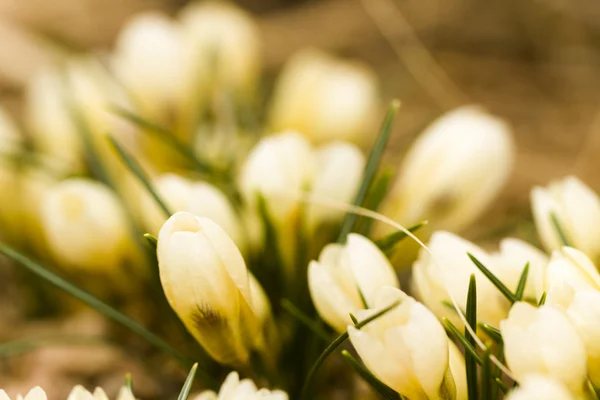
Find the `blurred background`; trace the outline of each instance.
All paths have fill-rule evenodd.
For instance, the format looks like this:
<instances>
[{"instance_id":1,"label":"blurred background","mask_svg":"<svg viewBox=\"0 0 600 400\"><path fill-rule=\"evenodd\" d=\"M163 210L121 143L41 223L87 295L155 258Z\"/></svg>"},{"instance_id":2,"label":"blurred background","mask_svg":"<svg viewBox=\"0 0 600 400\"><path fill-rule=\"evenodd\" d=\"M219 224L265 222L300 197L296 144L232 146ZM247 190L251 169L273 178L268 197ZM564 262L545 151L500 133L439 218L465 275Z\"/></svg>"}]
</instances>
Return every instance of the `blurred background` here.
<instances>
[{"instance_id":1,"label":"blurred background","mask_svg":"<svg viewBox=\"0 0 600 400\"><path fill-rule=\"evenodd\" d=\"M512 123L519 154L511 180L495 203L464 236L481 242L509 232L530 230L529 194L531 187L570 174L576 174L595 190L600 190L597 155L600 148L600 68L598 59L600 38L600 3L592 0L388 0L238 0L238 4L255 15L262 34L266 78L273 79L287 58L302 47L313 46L344 57L359 58L373 68L379 76L384 100L400 99L403 105L395 126L389 158L398 157L424 126L444 111L461 104L478 103ZM0 101L19 121L25 85L38 68L53 61L61 51L110 51L120 29L130 16L142 10L154 9L174 13L187 3L181 0L0 0ZM71 375L86 374L109 389L120 386L124 372L133 372L141 396L155 394L156 383L144 377L143 368L123 355L120 350L102 346L86 348L86 361L77 348L46 348L20 357L0 359L0 387L7 382L18 389L43 384L62 393L76 381ZM26 336L27 332L47 329L51 331L101 333L105 324L101 317L91 314L79 320L63 322L38 322L25 325L0 323L0 339ZM18 313L18 307L0 304L1 321L12 321L6 313ZM0 270L0 288L5 294L15 290Z\"/></svg>"}]
</instances>

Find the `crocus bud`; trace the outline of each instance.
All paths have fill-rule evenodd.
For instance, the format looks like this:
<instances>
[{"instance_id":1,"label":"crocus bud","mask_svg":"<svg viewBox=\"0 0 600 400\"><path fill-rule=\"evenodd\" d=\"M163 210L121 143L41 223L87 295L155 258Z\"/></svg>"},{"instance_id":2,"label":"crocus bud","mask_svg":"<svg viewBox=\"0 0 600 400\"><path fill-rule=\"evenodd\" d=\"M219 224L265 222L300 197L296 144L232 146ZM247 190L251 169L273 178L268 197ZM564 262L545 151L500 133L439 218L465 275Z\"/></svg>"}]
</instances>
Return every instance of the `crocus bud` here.
<instances>
[{"instance_id":1,"label":"crocus bud","mask_svg":"<svg viewBox=\"0 0 600 400\"><path fill-rule=\"evenodd\" d=\"M113 58L112 63L116 73L128 89L132 93L144 112L151 116L153 120L167 122L168 117L178 112L182 104L184 89L193 90L186 85L184 72L186 65L184 42L183 29L177 22L172 20L165 14L153 11L137 14L129 20L120 33Z\"/></svg>"},{"instance_id":2,"label":"crocus bud","mask_svg":"<svg viewBox=\"0 0 600 400\"><path fill-rule=\"evenodd\" d=\"M510 392L506 399L511 400L576 400L576 397L572 395L570 391L558 380L553 379L547 376L536 374L526 375L524 379L519 382L519 387L518 387Z\"/></svg>"},{"instance_id":3,"label":"crocus bud","mask_svg":"<svg viewBox=\"0 0 600 400\"><path fill-rule=\"evenodd\" d=\"M446 317L459 326L463 325L455 311L448 306L452 296L462 310L466 309L466 302L470 276L474 273L477 283L477 314L478 321L484 322L496 327L507 314L509 307L509 303L498 290L479 270L467 255L469 252L493 272L497 270L492 258L483 250L472 243L448 232L439 231L433 234L428 244L433 257L424 249L420 250L419 258L413 265L413 286L416 296L440 318Z\"/></svg>"},{"instance_id":4,"label":"crocus bud","mask_svg":"<svg viewBox=\"0 0 600 400\"><path fill-rule=\"evenodd\" d=\"M102 388L98 387L92 393L87 390L82 386L78 385L73 388L68 397L67 400L110 400ZM120 390L115 400L136 400L129 388L124 386Z\"/></svg>"},{"instance_id":5,"label":"crocus bud","mask_svg":"<svg viewBox=\"0 0 600 400\"><path fill-rule=\"evenodd\" d=\"M365 163L365 159L358 147L347 142L340 141L327 144L317 149L315 154L316 168L317 173L311 186L311 193L321 198L347 204L352 202L360 185ZM310 206L307 212L308 224L311 229L317 228L319 223L339 221L345 213L315 204Z\"/></svg>"},{"instance_id":6,"label":"crocus bud","mask_svg":"<svg viewBox=\"0 0 600 400\"><path fill-rule=\"evenodd\" d=\"M452 231L460 231L472 222L496 196L508 178L514 160L514 147L509 126L501 119L486 113L483 109L475 106L465 106L452 111L440 117L423 132L406 154L395 185L384 209L385 214L406 225L411 225L426 219L434 223L436 228Z\"/></svg>"},{"instance_id":7,"label":"crocus bud","mask_svg":"<svg viewBox=\"0 0 600 400\"><path fill-rule=\"evenodd\" d=\"M359 330L352 325L348 326L348 333L353 346L369 370L384 383L399 393L411 399L426 399L455 398L455 388L448 394L448 388L454 388L453 378L448 373L449 362L448 341L444 329L435 316L423 305L396 288L384 287L379 292L374 302L374 308L369 310L359 310L356 316L360 321L397 301L401 302L399 306L363 327Z\"/></svg>"},{"instance_id":8,"label":"crocus bud","mask_svg":"<svg viewBox=\"0 0 600 400\"><path fill-rule=\"evenodd\" d=\"M566 285L556 286L549 291L546 303L556 308L564 313L568 318L580 335L584 343L587 356L588 376L594 384L600 385L600 344L598 340L600 336L600 292L591 289L575 290L569 285L565 284Z\"/></svg>"},{"instance_id":9,"label":"crocus bud","mask_svg":"<svg viewBox=\"0 0 600 400\"><path fill-rule=\"evenodd\" d=\"M49 248L58 261L73 267L89 271L113 273L120 270L135 247L132 241L125 211L114 193L104 185L94 181L85 179L68 179L47 190L41 203L41 222Z\"/></svg>"},{"instance_id":10,"label":"crocus bud","mask_svg":"<svg viewBox=\"0 0 600 400\"><path fill-rule=\"evenodd\" d=\"M527 262L529 267L525 289L522 296L527 299L539 300L542 295L544 290L543 281L549 261L547 255L529 244L521 240L512 238L508 238L501 241L499 252L492 254L493 263L498 266L495 270L496 276L514 293Z\"/></svg>"},{"instance_id":11,"label":"crocus bud","mask_svg":"<svg viewBox=\"0 0 600 400\"><path fill-rule=\"evenodd\" d=\"M264 311L264 299L255 300L252 296L252 289L250 275L240 252L234 243L221 227L208 218L197 217L187 212L178 212L168 219L159 232L157 252L161 282L168 301L188 330L215 360L223 364L236 365L247 364L252 349L262 350L264 343L264 337L259 314Z\"/></svg>"},{"instance_id":12,"label":"crocus bud","mask_svg":"<svg viewBox=\"0 0 600 400\"><path fill-rule=\"evenodd\" d=\"M206 86L195 86L206 89L215 84L224 89L229 93L243 91L255 84L260 73L261 65L261 43L257 26L250 16L232 3L217 1L192 2L182 10L180 17L186 37L192 50L191 56L196 74L196 81Z\"/></svg>"},{"instance_id":13,"label":"crocus bud","mask_svg":"<svg viewBox=\"0 0 600 400\"><path fill-rule=\"evenodd\" d=\"M531 374L541 374L561 382L575 393L582 393L587 378L586 363L586 354L584 344L579 334L567 318L559 311L547 305L537 308L525 302L515 302L511 309L508 318L500 323L500 327L504 343L505 358L510 369L515 378L520 381Z\"/></svg>"},{"instance_id":14,"label":"crocus bud","mask_svg":"<svg viewBox=\"0 0 600 400\"><path fill-rule=\"evenodd\" d=\"M535 187L531 193L532 208L537 231L543 244L549 251L557 249L565 245L574 247L582 251L595 260L600 254L600 197L576 177L571 176L550 184L547 188ZM564 244L559 232L552 219L553 213L569 242Z\"/></svg>"},{"instance_id":15,"label":"crocus bud","mask_svg":"<svg viewBox=\"0 0 600 400\"><path fill-rule=\"evenodd\" d=\"M221 226L240 248L244 248L244 234L243 229L232 205L225 195L218 189L209 183L190 180L175 174L164 174L153 180L153 186L171 211L186 211L200 217L208 217ZM143 219L147 230L155 236L167 218L156 202L148 193L144 192L141 203Z\"/></svg>"},{"instance_id":16,"label":"crocus bud","mask_svg":"<svg viewBox=\"0 0 600 400\"><path fill-rule=\"evenodd\" d=\"M600 290L600 276L594 263L582 252L576 249L568 247L564 247L561 249L553 252L550 262L548 266L544 282L544 290L548 291L552 288L567 283L577 290L586 289L590 289Z\"/></svg>"},{"instance_id":17,"label":"crocus bud","mask_svg":"<svg viewBox=\"0 0 600 400\"><path fill-rule=\"evenodd\" d=\"M394 270L390 263L385 256L374 243L365 237L357 234L349 234L345 245L337 244L329 244L322 250L318 261L311 261L308 268L308 280L309 288L313 302L321 317L331 326L339 332L345 331L347 325L352 323L349 314L365 308L364 300L367 306L374 306L375 297L380 289L384 286L400 287Z\"/></svg>"},{"instance_id":18,"label":"crocus bud","mask_svg":"<svg viewBox=\"0 0 600 400\"><path fill-rule=\"evenodd\" d=\"M300 51L288 61L276 85L270 115L271 125L274 130L294 129L304 133L314 143L324 142L332 140L343 140L363 145L375 133L379 106L379 99L377 78L371 68L357 62L341 61L315 49Z\"/></svg>"},{"instance_id":19,"label":"crocus bud","mask_svg":"<svg viewBox=\"0 0 600 400\"><path fill-rule=\"evenodd\" d=\"M25 397L19 396L14 400L47 400L47 397L43 389L38 386L30 390ZM0 389L0 400L11 400L7 393L4 390Z\"/></svg>"},{"instance_id":20,"label":"crocus bud","mask_svg":"<svg viewBox=\"0 0 600 400\"><path fill-rule=\"evenodd\" d=\"M284 392L280 390L269 390L264 388L258 389L253 381L249 379L240 380L238 372L232 371L227 377L223 383L218 394L212 391L205 391L193 397L192 400L235 400L239 399L250 400L288 400L288 395Z\"/></svg>"}]
</instances>

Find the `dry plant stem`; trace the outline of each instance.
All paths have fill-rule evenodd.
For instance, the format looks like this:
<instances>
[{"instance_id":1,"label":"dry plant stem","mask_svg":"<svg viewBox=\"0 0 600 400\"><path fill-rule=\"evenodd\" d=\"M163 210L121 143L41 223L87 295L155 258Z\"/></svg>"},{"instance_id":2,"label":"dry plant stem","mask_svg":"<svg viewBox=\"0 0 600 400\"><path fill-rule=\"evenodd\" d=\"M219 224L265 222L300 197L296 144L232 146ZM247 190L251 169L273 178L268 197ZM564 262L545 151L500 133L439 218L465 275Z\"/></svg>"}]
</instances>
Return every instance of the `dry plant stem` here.
<instances>
[{"instance_id":1,"label":"dry plant stem","mask_svg":"<svg viewBox=\"0 0 600 400\"><path fill-rule=\"evenodd\" d=\"M427 49L415 32L393 0L361 0L362 7L369 15L398 57L416 80L429 94L434 101L444 110L452 109L461 104L469 102L468 98L452 80Z\"/></svg>"}]
</instances>

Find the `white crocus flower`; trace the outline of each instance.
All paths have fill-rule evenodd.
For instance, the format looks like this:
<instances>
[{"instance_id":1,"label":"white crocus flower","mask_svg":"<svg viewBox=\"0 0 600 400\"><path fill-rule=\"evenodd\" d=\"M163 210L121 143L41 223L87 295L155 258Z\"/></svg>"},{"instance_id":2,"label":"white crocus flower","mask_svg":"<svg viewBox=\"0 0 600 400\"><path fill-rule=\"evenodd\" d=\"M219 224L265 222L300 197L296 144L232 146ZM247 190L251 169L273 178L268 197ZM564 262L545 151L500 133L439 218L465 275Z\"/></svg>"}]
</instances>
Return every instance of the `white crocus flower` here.
<instances>
[{"instance_id":1,"label":"white crocus flower","mask_svg":"<svg viewBox=\"0 0 600 400\"><path fill-rule=\"evenodd\" d=\"M421 400L447 398L456 398L455 387L449 368L449 358L448 341L444 329L435 316L423 305L396 288L384 287L379 292L372 309L358 311L356 316L360 321L399 300L400 305L359 330L352 325L348 326L348 333L353 346L369 370L384 383L399 393L413 400Z\"/></svg>"},{"instance_id":2,"label":"white crocus flower","mask_svg":"<svg viewBox=\"0 0 600 400\"><path fill-rule=\"evenodd\" d=\"M38 386L30 390L25 397L20 396L22 395L17 396L16 400L47 400L47 396L43 389ZM0 400L11 400L7 393L4 390L0 389Z\"/></svg>"},{"instance_id":3,"label":"white crocus flower","mask_svg":"<svg viewBox=\"0 0 600 400\"><path fill-rule=\"evenodd\" d=\"M544 290L548 291L552 288L567 283L577 290L589 288L600 290L600 275L594 263L582 252L576 249L567 247L564 247L559 250L553 251L551 259L547 269L544 284Z\"/></svg>"},{"instance_id":4,"label":"white crocus flower","mask_svg":"<svg viewBox=\"0 0 600 400\"><path fill-rule=\"evenodd\" d=\"M364 236L352 233L348 235L346 244L329 244L322 250L318 261L311 261L308 268L308 280L309 288L313 302L321 317L330 325L339 332L345 331L347 325L352 323L349 314L365 308L364 300L367 306L373 306L375 297L380 289L384 286L400 287L393 267L376 245Z\"/></svg>"},{"instance_id":5,"label":"white crocus flower","mask_svg":"<svg viewBox=\"0 0 600 400\"><path fill-rule=\"evenodd\" d=\"M531 374L541 374L561 382L575 393L582 393L587 378L586 357L585 345L581 337L568 318L559 311L547 305L537 308L525 302L515 302L511 309L508 318L500 323L500 327L504 343L506 361L514 377L519 381Z\"/></svg>"},{"instance_id":6,"label":"white crocus flower","mask_svg":"<svg viewBox=\"0 0 600 400\"><path fill-rule=\"evenodd\" d=\"M600 197L576 177L571 176L550 184L547 188L535 187L531 193L531 199L534 219L540 239L548 251L556 250L565 245L574 247L582 251L595 260L600 254ZM569 243L564 243L558 230L552 220L552 214L554 214Z\"/></svg>"},{"instance_id":7,"label":"white crocus flower","mask_svg":"<svg viewBox=\"0 0 600 400\"><path fill-rule=\"evenodd\" d=\"M509 126L501 119L487 113L481 108L474 106L464 106L443 115L428 127L415 142L405 157L394 188L385 206L384 213L405 225L411 225L426 219L432 221L437 229L459 231L471 223L495 197L506 182L512 167L514 156L514 147Z\"/></svg>"},{"instance_id":8,"label":"white crocus flower","mask_svg":"<svg viewBox=\"0 0 600 400\"><path fill-rule=\"evenodd\" d=\"M543 375L536 374L526 375L526 377L518 383L520 383L519 387L511 391L507 397L507 400L576 400L576 397L559 381Z\"/></svg>"},{"instance_id":9,"label":"white crocus flower","mask_svg":"<svg viewBox=\"0 0 600 400\"><path fill-rule=\"evenodd\" d=\"M251 350L263 350L264 342L263 328L265 316L271 313L265 308L268 303L264 295L257 296L257 292L262 292L257 282L253 282L239 249L221 227L208 218L197 217L187 212L178 212L168 219L159 232L157 252L161 282L168 301L188 330L215 360L223 364L238 365L247 364Z\"/></svg>"},{"instance_id":10,"label":"white crocus flower","mask_svg":"<svg viewBox=\"0 0 600 400\"><path fill-rule=\"evenodd\" d=\"M193 400L279 400L288 400L288 395L284 392L280 390L269 390L264 388L258 389L253 381L249 379L240 380L238 372L233 371L227 376L220 389L219 393L215 393L214 391L205 391L191 398Z\"/></svg>"}]
</instances>

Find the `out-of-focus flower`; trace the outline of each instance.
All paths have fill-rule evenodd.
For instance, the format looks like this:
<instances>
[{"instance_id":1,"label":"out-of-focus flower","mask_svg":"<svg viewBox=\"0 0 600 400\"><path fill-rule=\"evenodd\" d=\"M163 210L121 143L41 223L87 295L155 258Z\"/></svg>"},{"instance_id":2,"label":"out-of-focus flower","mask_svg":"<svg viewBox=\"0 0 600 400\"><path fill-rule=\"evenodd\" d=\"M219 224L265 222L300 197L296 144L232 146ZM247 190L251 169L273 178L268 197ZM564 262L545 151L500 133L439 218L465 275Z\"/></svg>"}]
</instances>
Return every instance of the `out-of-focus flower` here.
<instances>
[{"instance_id":1,"label":"out-of-focus flower","mask_svg":"<svg viewBox=\"0 0 600 400\"><path fill-rule=\"evenodd\" d=\"M600 336L600 292L591 289L583 290L574 290L570 285L566 284L561 286L557 286L551 289L548 294L547 303L565 313L580 335L584 343L587 355L588 367L588 375L594 384L600 384L600 343L598 339Z\"/></svg>"},{"instance_id":2,"label":"out-of-focus flower","mask_svg":"<svg viewBox=\"0 0 600 400\"><path fill-rule=\"evenodd\" d=\"M576 399L566 387L558 380L553 379L547 376L536 374L527 375L527 376L518 383L520 383L519 387L511 391L506 400L574 400Z\"/></svg>"},{"instance_id":3,"label":"out-of-focus flower","mask_svg":"<svg viewBox=\"0 0 600 400\"><path fill-rule=\"evenodd\" d=\"M46 394L43 389L42 389L38 386L39 387L35 387L29 391L25 397L18 396L16 400L22 399L23 400L47 400L47 398ZM4 390L0 389L0 400L11 400L10 398Z\"/></svg>"},{"instance_id":4,"label":"out-of-focus flower","mask_svg":"<svg viewBox=\"0 0 600 400\"><path fill-rule=\"evenodd\" d=\"M413 288L417 297L440 318L446 317L459 326L463 325L454 310L447 306L452 296L463 311L466 307L466 301L470 276L475 273L477 284L477 320L497 327L501 319L506 317L509 307L509 303L498 290L479 270L467 255L468 251L493 272L498 271L492 259L486 252L475 245L451 233L440 231L434 233L429 241L428 246L434 257L424 249L420 250L419 258L413 265Z\"/></svg>"},{"instance_id":5,"label":"out-of-focus flower","mask_svg":"<svg viewBox=\"0 0 600 400\"><path fill-rule=\"evenodd\" d=\"M110 400L102 388L98 387L95 389L93 393L88 391L83 386L77 385L73 389L66 400ZM130 389L126 387L122 387L117 395L116 400L136 400Z\"/></svg>"},{"instance_id":6,"label":"out-of-focus flower","mask_svg":"<svg viewBox=\"0 0 600 400\"><path fill-rule=\"evenodd\" d=\"M349 314L365 308L363 298L367 307L374 305L375 296L382 287L389 286L400 288L394 269L384 255L375 244L365 237L357 234L349 234L345 245L337 244L329 244L322 250L318 261L311 261L308 268L308 280L311 296L316 308L320 315L325 321L339 332L345 331L347 325L352 323Z\"/></svg>"},{"instance_id":7,"label":"out-of-focus flower","mask_svg":"<svg viewBox=\"0 0 600 400\"><path fill-rule=\"evenodd\" d=\"M532 208L537 231L543 244L549 251L558 249L567 244L563 242L559 233L552 220L552 214L554 214L569 241L568 245L581 250L594 260L600 255L600 197L576 177L571 176L550 184L547 188L535 187L531 193Z\"/></svg>"},{"instance_id":8,"label":"out-of-focus flower","mask_svg":"<svg viewBox=\"0 0 600 400\"><path fill-rule=\"evenodd\" d=\"M49 248L57 260L67 265L89 271L112 273L116 273L135 249L130 233L125 212L115 194L104 185L91 180L74 178L66 180L47 190L41 203L41 222Z\"/></svg>"},{"instance_id":9,"label":"out-of-focus flower","mask_svg":"<svg viewBox=\"0 0 600 400\"><path fill-rule=\"evenodd\" d=\"M193 397L192 400L235 400L239 399L250 400L288 400L288 395L284 392L280 390L269 390L264 388L258 389L253 381L249 379L240 380L238 372L232 371L227 377L223 383L218 394L213 391L205 391Z\"/></svg>"},{"instance_id":10,"label":"out-of-focus flower","mask_svg":"<svg viewBox=\"0 0 600 400\"><path fill-rule=\"evenodd\" d=\"M8 113L2 108L0 108L0 187L1 193L12 194L4 196L3 205L0 209L0 231L5 237L10 238L17 235L22 223L19 212L20 206L18 196L14 195L20 184L20 174L16 166L15 160L22 148L21 138L18 130Z\"/></svg>"},{"instance_id":11,"label":"out-of-focus flower","mask_svg":"<svg viewBox=\"0 0 600 400\"><path fill-rule=\"evenodd\" d=\"M221 191L209 183L187 179L175 174L164 174L153 180L153 185L170 210L174 212L181 211L186 211L200 217L208 217L221 226L241 250L245 247L243 227L230 202ZM167 218L151 196L145 191L141 201L142 215L147 230L155 236Z\"/></svg>"},{"instance_id":12,"label":"out-of-focus flower","mask_svg":"<svg viewBox=\"0 0 600 400\"><path fill-rule=\"evenodd\" d=\"M559 250L553 251L551 259L548 266L544 282L544 290L548 291L554 287L567 283L577 290L592 288L590 289L600 290L600 276L593 262L582 252L576 249L568 247L564 247Z\"/></svg>"},{"instance_id":13,"label":"out-of-focus flower","mask_svg":"<svg viewBox=\"0 0 600 400\"><path fill-rule=\"evenodd\" d=\"M262 350L264 343L262 320L270 313L264 306L269 303L264 296L256 296L259 287L258 282L253 282L239 250L223 229L210 219L197 217L187 212L178 212L168 219L159 232L157 252L161 282L169 303L190 332L215 360L221 363L233 365L247 364L252 349Z\"/></svg>"},{"instance_id":14,"label":"out-of-focus flower","mask_svg":"<svg viewBox=\"0 0 600 400\"><path fill-rule=\"evenodd\" d=\"M312 142L318 143L333 140L344 140L362 145L375 135L379 104L378 83L374 72L363 64L339 60L319 51L312 49L299 52L288 61L277 83L270 114L271 125L274 130L296 129L309 137Z\"/></svg>"},{"instance_id":15,"label":"out-of-focus flower","mask_svg":"<svg viewBox=\"0 0 600 400\"><path fill-rule=\"evenodd\" d=\"M315 154L316 172L311 187L311 193L321 198L347 204L351 203L359 187L365 163L365 159L359 148L349 142L332 142L317 149ZM307 211L307 216L309 228L313 229L317 228L319 223L340 221L343 216L343 212L311 203Z\"/></svg>"},{"instance_id":16,"label":"out-of-focus flower","mask_svg":"<svg viewBox=\"0 0 600 400\"><path fill-rule=\"evenodd\" d=\"M465 106L443 115L427 128L416 141L406 155L394 188L386 203L383 213L406 225L411 225L426 219L431 221L438 230L460 231L473 221L495 197L508 178L514 160L514 147L509 126L500 118L493 116L476 106Z\"/></svg>"},{"instance_id":17,"label":"out-of-focus flower","mask_svg":"<svg viewBox=\"0 0 600 400\"><path fill-rule=\"evenodd\" d=\"M179 15L187 39L192 50L191 55L194 68L191 83L197 82L197 93L203 87L205 92L210 91L211 85L215 85L224 90L226 94L235 94L246 91L256 85L261 69L261 42L257 25L251 17L245 12L231 3L220 1L191 2Z\"/></svg>"},{"instance_id":18,"label":"out-of-focus flower","mask_svg":"<svg viewBox=\"0 0 600 400\"><path fill-rule=\"evenodd\" d=\"M567 318L559 311L547 305L537 308L525 302L515 302L511 309L508 318L500 323L500 327L504 343L506 361L515 378L520 381L531 374L541 374L561 382L575 393L582 393L587 378L585 346L579 334Z\"/></svg>"},{"instance_id":19,"label":"out-of-focus flower","mask_svg":"<svg viewBox=\"0 0 600 400\"><path fill-rule=\"evenodd\" d=\"M455 384L456 394L456 400L468 400L468 391L465 360L461 352L452 340L448 339L449 353L449 367Z\"/></svg>"},{"instance_id":20,"label":"out-of-focus flower","mask_svg":"<svg viewBox=\"0 0 600 400\"><path fill-rule=\"evenodd\" d=\"M498 266L495 270L495 274L510 290L515 291L526 264L529 263L529 267L526 284L523 297L527 299L532 299L539 300L543 293L543 281L549 261L547 255L531 245L521 240L512 238L508 238L500 241L499 252L492 254L492 262Z\"/></svg>"},{"instance_id":21,"label":"out-of-focus flower","mask_svg":"<svg viewBox=\"0 0 600 400\"><path fill-rule=\"evenodd\" d=\"M357 319L362 320L397 301L401 301L400 305L359 330L352 325L348 326L350 340L368 369L384 383L399 393L411 399L419 400L424 399L455 398L456 394L453 379L448 372L449 364L448 339L442 326L433 314L423 305L396 288L384 287L379 292L372 309L357 311Z\"/></svg>"}]
</instances>

